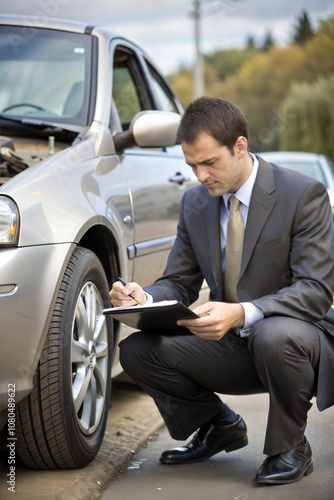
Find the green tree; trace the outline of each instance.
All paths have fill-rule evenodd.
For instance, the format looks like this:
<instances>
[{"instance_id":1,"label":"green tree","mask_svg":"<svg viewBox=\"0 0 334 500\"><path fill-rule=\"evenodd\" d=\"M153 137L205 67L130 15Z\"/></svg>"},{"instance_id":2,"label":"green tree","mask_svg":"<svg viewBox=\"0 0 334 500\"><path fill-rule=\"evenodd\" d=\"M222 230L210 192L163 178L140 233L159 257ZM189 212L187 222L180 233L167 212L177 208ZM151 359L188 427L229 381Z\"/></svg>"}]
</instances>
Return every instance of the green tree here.
<instances>
[{"instance_id":1,"label":"green tree","mask_svg":"<svg viewBox=\"0 0 334 500\"><path fill-rule=\"evenodd\" d=\"M307 72L307 80L314 80L320 76L328 76L334 72L334 17L324 21L322 21L318 30L314 37L309 40L304 47L306 55L305 69Z\"/></svg>"},{"instance_id":2,"label":"green tree","mask_svg":"<svg viewBox=\"0 0 334 500\"><path fill-rule=\"evenodd\" d=\"M191 101L193 94L193 73L192 68L182 67L178 73L173 74L169 75L169 79L176 93L181 101L185 106Z\"/></svg>"},{"instance_id":3,"label":"green tree","mask_svg":"<svg viewBox=\"0 0 334 500\"><path fill-rule=\"evenodd\" d=\"M270 32L268 32L265 37L262 45L261 48L262 51L267 51L271 49L275 44L274 40Z\"/></svg>"},{"instance_id":4,"label":"green tree","mask_svg":"<svg viewBox=\"0 0 334 500\"><path fill-rule=\"evenodd\" d=\"M321 24L317 33L304 46L293 44L283 48L274 46L267 52L259 53L244 63L236 74L220 84L208 89L208 93L226 98L237 104L244 110L248 120L251 138L250 145L252 149L257 151L274 149L278 149L280 144L280 131L285 125L286 116L282 116L280 109L281 102L286 97L294 83L314 83L320 76L327 77L334 73L334 26L334 19L330 19Z\"/></svg>"},{"instance_id":5,"label":"green tree","mask_svg":"<svg viewBox=\"0 0 334 500\"><path fill-rule=\"evenodd\" d=\"M255 40L253 36L249 35L247 38L246 45L246 49L249 50L255 50L256 48L256 44Z\"/></svg>"},{"instance_id":6,"label":"green tree","mask_svg":"<svg viewBox=\"0 0 334 500\"><path fill-rule=\"evenodd\" d=\"M289 93L280 106L280 111L282 115L282 119L285 125L280 131L280 145L282 150L294 150L307 151L326 154L334 160L334 144L333 140L334 132L334 74L326 78L321 78L311 84L301 83L293 85Z\"/></svg>"},{"instance_id":7,"label":"green tree","mask_svg":"<svg viewBox=\"0 0 334 500\"><path fill-rule=\"evenodd\" d=\"M219 94L214 94L230 100L240 106L247 116L251 139L250 144L251 149L255 151L278 149L278 133L282 125L278 109L281 102L288 92L292 82L304 80L303 69L305 65L305 54L302 48L296 45L292 45L286 48L274 47L270 51L260 53L245 63L240 69L238 73L224 82L219 89Z\"/></svg>"},{"instance_id":8,"label":"green tree","mask_svg":"<svg viewBox=\"0 0 334 500\"><path fill-rule=\"evenodd\" d=\"M248 120L251 138L250 147L254 151L277 149L282 145L282 132L291 116L282 113L281 103L289 94L292 86L299 83L298 91L301 92L304 84L314 84L321 76L324 80L334 74L334 17L321 22L313 37L309 38L304 45L293 43L286 47L272 46L266 53L258 48L238 50L216 51L205 58L205 68L206 94L228 99L240 106L244 111ZM192 100L192 70L183 68L178 74L173 75L171 79L174 87L185 105ZM321 87L324 92L328 92L327 87ZM293 138L293 132L290 128L289 135ZM304 129L298 127L298 135ZM310 116L308 112L305 121Z\"/></svg>"},{"instance_id":9,"label":"green tree","mask_svg":"<svg viewBox=\"0 0 334 500\"><path fill-rule=\"evenodd\" d=\"M214 67L220 80L223 80L232 75L238 72L238 71L244 63L253 57L260 51L253 47L254 48L238 49L232 49L221 51L223 50L216 51L209 55L205 56L205 61L206 65Z\"/></svg>"},{"instance_id":10,"label":"green tree","mask_svg":"<svg viewBox=\"0 0 334 500\"><path fill-rule=\"evenodd\" d=\"M313 35L314 37L314 31L311 24L310 20L306 11L303 11L302 15L298 18L297 24L293 38L293 42L303 46Z\"/></svg>"}]
</instances>

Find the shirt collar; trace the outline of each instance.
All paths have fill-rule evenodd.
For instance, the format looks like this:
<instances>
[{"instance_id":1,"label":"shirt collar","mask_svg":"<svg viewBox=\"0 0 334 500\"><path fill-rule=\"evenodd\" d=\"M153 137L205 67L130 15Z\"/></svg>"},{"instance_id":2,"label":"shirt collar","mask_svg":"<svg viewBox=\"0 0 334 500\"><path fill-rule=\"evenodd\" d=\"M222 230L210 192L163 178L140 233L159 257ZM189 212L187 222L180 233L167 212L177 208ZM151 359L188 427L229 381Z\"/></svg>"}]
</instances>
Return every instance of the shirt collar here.
<instances>
[{"instance_id":1,"label":"shirt collar","mask_svg":"<svg viewBox=\"0 0 334 500\"><path fill-rule=\"evenodd\" d=\"M249 207L253 188L255 183L256 178L259 165L259 162L256 156L251 153L249 153L253 160L253 168L251 174L242 186L238 190L236 193L233 193L238 199L241 203L247 207ZM228 192L223 195L224 202L226 207L228 206L228 201L232 193Z\"/></svg>"}]
</instances>

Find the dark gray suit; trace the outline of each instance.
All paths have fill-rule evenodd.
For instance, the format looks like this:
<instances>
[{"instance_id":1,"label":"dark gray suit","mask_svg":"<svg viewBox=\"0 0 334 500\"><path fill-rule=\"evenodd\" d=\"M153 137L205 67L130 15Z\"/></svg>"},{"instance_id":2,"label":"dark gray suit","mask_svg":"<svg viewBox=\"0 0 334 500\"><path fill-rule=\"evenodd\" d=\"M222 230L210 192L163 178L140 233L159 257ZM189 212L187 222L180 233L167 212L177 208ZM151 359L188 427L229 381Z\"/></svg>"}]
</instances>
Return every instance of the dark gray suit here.
<instances>
[{"instance_id":1,"label":"dark gray suit","mask_svg":"<svg viewBox=\"0 0 334 500\"><path fill-rule=\"evenodd\" d=\"M245 232L241 269L237 292L240 303L250 301L263 311L265 319L283 318L284 323L300 329L302 335L303 327L311 332L315 324L320 340L320 362L312 368L316 374L314 381L314 391L317 395L318 408L322 410L334 404L334 312L331 308L334 284L333 250L334 246L332 218L326 190L323 185L306 176L269 164L259 157L259 168L252 195ZM211 197L206 188L201 185L186 192L181 203L177 237L169 258L163 277L145 290L153 296L155 301L166 299L177 299L189 305L196 300L204 277L210 287L212 301L223 301L223 278L221 266L220 231L220 198ZM184 404L186 409L181 413L186 425L197 420L189 404L187 417L187 403L179 398L174 406ZM238 345L245 341L228 334L226 338L234 354L239 349ZM172 428L173 415L164 415L167 425ZM260 384L254 376L254 392L261 392ZM160 394L151 392L159 408ZM130 339L127 345L134 344L127 351L133 353L135 339ZM121 346L121 356L123 351L124 365L128 365L125 350ZM260 373L261 380L270 394L270 381L265 383ZM186 432L173 431L177 439ZM142 382L143 387L150 392L147 382ZM267 442L272 440L273 428ZM268 454L279 453L273 451L274 445ZM136 377L136 372L132 370L131 376ZM285 386L284 391L289 392L290 388ZM153 344L158 345L155 338ZM201 341L211 343L215 341Z\"/></svg>"}]
</instances>

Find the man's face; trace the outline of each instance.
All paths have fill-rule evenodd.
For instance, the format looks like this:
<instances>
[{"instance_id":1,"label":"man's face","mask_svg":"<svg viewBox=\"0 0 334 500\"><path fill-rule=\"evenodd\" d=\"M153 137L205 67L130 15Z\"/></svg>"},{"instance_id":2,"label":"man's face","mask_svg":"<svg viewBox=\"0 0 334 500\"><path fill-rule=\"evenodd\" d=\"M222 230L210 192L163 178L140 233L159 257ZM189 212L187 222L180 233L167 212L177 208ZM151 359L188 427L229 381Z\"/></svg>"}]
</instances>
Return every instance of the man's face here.
<instances>
[{"instance_id":1,"label":"man's face","mask_svg":"<svg viewBox=\"0 0 334 500\"><path fill-rule=\"evenodd\" d=\"M234 147L234 152L233 156L227 147L220 144L210 135L203 132L198 137L193 144L183 143L181 144L186 161L192 168L199 182L204 185L212 196L221 196L227 192L236 192L239 188L247 179L250 173L240 157L239 152L238 139ZM245 139L247 148L247 142Z\"/></svg>"}]
</instances>

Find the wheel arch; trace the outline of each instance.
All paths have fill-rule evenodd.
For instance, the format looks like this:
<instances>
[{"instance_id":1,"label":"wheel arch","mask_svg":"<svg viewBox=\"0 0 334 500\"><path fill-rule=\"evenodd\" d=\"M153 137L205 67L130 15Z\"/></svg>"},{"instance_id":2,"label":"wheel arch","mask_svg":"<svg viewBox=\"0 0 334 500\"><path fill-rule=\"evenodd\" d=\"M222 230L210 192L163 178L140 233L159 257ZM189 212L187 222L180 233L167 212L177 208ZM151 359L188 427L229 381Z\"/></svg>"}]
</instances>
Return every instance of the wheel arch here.
<instances>
[{"instance_id":1,"label":"wheel arch","mask_svg":"<svg viewBox=\"0 0 334 500\"><path fill-rule=\"evenodd\" d=\"M120 249L115 236L107 227L100 225L94 225L88 229L78 242L77 246L83 247L90 250L96 254L102 265L105 271L109 286L109 289L111 289L112 284L118 274L121 274L121 262L124 256L120 254ZM114 349L118 343L119 323L114 320Z\"/></svg>"}]
</instances>

